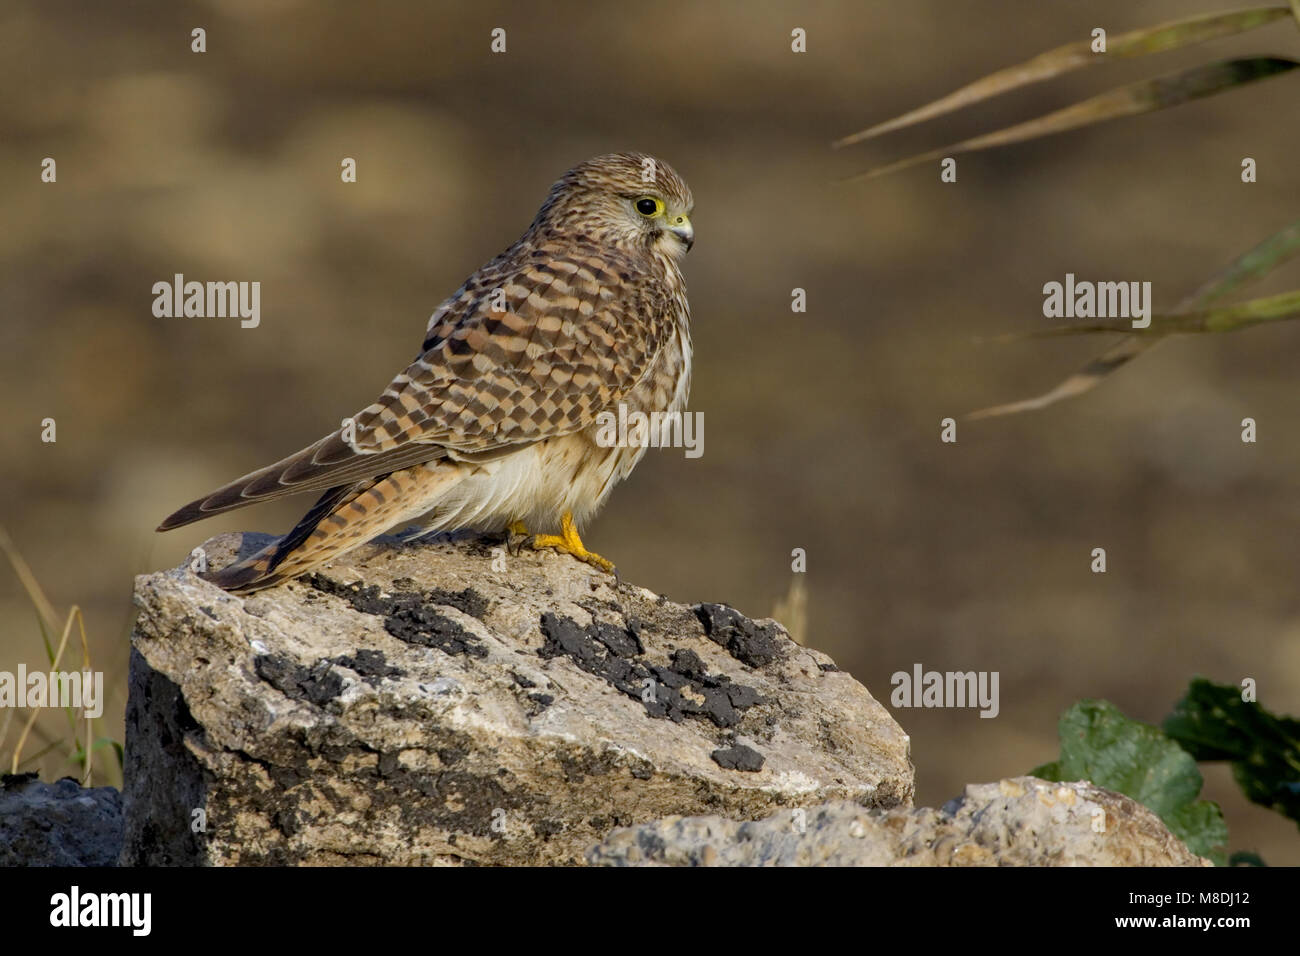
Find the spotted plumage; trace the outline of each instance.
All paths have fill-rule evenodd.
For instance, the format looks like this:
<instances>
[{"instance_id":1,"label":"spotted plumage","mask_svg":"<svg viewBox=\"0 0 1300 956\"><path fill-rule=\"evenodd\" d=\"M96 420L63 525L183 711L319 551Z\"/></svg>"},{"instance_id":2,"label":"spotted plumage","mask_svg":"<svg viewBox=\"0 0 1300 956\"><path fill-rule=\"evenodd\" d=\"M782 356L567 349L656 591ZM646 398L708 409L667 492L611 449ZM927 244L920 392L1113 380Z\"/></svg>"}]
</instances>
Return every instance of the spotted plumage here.
<instances>
[{"instance_id":1,"label":"spotted plumage","mask_svg":"<svg viewBox=\"0 0 1300 956\"><path fill-rule=\"evenodd\" d=\"M289 534L257 555L207 577L229 591L250 592L308 572L398 524L425 515L424 531L560 526L561 536L541 535L535 541L609 568L609 563L584 549L575 529L589 519L645 452L644 447L601 447L596 440L598 414L626 405L629 412L679 411L685 408L690 382L689 310L678 262L693 242L691 190L668 164L641 153L599 156L568 171L553 187L532 224L519 240L476 272L432 314L420 354L371 405L351 417L352 428L341 428L288 458L244 476L173 513L158 528L165 531L227 510L300 492L324 492L318 502Z\"/></svg>"}]
</instances>

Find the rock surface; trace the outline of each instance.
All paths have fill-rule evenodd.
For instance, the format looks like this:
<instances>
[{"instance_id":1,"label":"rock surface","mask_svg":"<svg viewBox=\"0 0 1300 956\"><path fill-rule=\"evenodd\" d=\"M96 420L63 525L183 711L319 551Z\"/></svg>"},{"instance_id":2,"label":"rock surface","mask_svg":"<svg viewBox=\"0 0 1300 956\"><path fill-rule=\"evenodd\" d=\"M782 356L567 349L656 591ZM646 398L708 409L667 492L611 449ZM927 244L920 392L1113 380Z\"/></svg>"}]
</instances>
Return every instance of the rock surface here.
<instances>
[{"instance_id":1,"label":"rock surface","mask_svg":"<svg viewBox=\"0 0 1300 956\"><path fill-rule=\"evenodd\" d=\"M114 866L123 846L123 819L121 795L112 787L82 788L73 778L64 778L52 784L39 781L34 774L0 776L0 866Z\"/></svg>"},{"instance_id":2,"label":"rock surface","mask_svg":"<svg viewBox=\"0 0 1300 956\"><path fill-rule=\"evenodd\" d=\"M683 606L551 552L512 554L490 538L404 545L385 538L348 555L320 574L244 598L228 595L184 569L138 577L134 596L140 612L133 637L126 747L126 864L574 864L613 828L683 813L755 819L778 809L835 800L884 809L911 805L912 773L906 735L868 691L817 651L797 646L774 621L752 621L724 605ZM210 566L219 567L260 542L227 534L204 545Z\"/></svg>"},{"instance_id":3,"label":"rock surface","mask_svg":"<svg viewBox=\"0 0 1300 956\"><path fill-rule=\"evenodd\" d=\"M588 853L589 863L603 865L859 866L1210 866L1211 862L1191 853L1154 813L1128 797L1084 783L1052 783L1031 777L1021 777L990 784L968 785L964 794L941 809L870 811L853 803L837 802L783 811L757 822L740 822L716 816L672 817L657 822L618 830Z\"/></svg>"}]
</instances>

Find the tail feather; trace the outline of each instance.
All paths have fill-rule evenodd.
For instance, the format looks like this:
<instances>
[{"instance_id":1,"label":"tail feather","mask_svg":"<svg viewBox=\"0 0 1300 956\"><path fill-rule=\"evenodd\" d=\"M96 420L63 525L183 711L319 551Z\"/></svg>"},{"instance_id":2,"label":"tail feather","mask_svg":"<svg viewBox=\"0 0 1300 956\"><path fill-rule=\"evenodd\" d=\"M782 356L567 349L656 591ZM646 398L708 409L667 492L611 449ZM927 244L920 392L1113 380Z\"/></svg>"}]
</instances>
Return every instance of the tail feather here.
<instances>
[{"instance_id":1,"label":"tail feather","mask_svg":"<svg viewBox=\"0 0 1300 956\"><path fill-rule=\"evenodd\" d=\"M267 588L310 572L427 509L461 475L454 467L431 469L422 465L329 489L289 533L240 563L201 576L227 591L244 594Z\"/></svg>"},{"instance_id":2,"label":"tail feather","mask_svg":"<svg viewBox=\"0 0 1300 956\"><path fill-rule=\"evenodd\" d=\"M325 490L326 496L353 483L387 475L404 468L445 457L446 450L434 445L412 443L388 451L371 454L357 454L336 432L289 457L245 475L182 507L163 520L156 530L166 531L227 511L297 493Z\"/></svg>"}]
</instances>

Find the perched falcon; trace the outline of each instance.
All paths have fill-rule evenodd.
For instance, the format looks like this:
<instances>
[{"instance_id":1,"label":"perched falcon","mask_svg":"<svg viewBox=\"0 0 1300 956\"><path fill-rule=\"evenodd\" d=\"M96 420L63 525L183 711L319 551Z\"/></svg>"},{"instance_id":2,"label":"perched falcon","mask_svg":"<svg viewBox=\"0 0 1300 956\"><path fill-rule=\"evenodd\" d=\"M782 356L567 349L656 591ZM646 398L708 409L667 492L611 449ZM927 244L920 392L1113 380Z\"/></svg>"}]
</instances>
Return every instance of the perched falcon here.
<instances>
[{"instance_id":1,"label":"perched falcon","mask_svg":"<svg viewBox=\"0 0 1300 956\"><path fill-rule=\"evenodd\" d=\"M604 412L681 412L689 395L691 361L688 302L678 261L693 245L692 192L670 165L642 153L618 153L595 158L570 169L552 188L532 224L519 240L476 272L432 314L418 358L394 379L377 401L355 415L338 430L284 460L259 469L183 507L161 523L164 531L235 508L300 492L321 492L321 498L286 536L246 560L204 577L227 590L244 594L305 574L402 522L429 515L421 533L466 529L527 535L527 529L559 526L559 534L538 534L527 540L534 548L553 548L608 571L614 565L585 548L576 529L594 515L618 481L628 476L646 448L597 442L597 416Z\"/></svg>"}]
</instances>

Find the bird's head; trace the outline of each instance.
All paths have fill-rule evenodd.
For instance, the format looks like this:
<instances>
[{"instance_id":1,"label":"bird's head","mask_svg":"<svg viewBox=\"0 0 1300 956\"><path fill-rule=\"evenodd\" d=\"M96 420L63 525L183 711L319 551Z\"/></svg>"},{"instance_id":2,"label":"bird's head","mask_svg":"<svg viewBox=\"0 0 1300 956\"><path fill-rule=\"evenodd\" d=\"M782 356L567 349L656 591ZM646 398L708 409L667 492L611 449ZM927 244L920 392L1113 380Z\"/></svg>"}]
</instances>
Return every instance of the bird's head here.
<instances>
[{"instance_id":1,"label":"bird's head","mask_svg":"<svg viewBox=\"0 0 1300 956\"><path fill-rule=\"evenodd\" d=\"M689 187L668 163L646 154L629 152L604 155L587 161L568 171L552 188L535 221L534 228L559 234L585 236L598 242L607 242L626 247L641 247L678 259L693 246L694 234L690 216L694 201Z\"/></svg>"}]
</instances>

